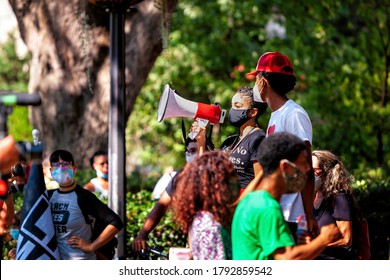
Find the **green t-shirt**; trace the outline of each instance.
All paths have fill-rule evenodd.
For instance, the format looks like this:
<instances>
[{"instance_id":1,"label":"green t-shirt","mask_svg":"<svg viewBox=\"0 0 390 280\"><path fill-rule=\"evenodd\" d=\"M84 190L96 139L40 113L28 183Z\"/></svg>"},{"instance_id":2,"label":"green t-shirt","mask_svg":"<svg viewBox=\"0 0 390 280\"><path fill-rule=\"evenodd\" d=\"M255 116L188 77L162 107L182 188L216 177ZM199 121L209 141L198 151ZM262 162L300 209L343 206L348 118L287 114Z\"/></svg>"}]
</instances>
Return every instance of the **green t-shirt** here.
<instances>
[{"instance_id":1,"label":"green t-shirt","mask_svg":"<svg viewBox=\"0 0 390 280\"><path fill-rule=\"evenodd\" d=\"M232 224L232 248L234 260L266 260L273 259L273 253L276 249L288 246L293 246L294 242L290 231L288 225L285 221L279 203L267 191L259 190L250 193L240 201L235 211Z\"/></svg>"}]
</instances>

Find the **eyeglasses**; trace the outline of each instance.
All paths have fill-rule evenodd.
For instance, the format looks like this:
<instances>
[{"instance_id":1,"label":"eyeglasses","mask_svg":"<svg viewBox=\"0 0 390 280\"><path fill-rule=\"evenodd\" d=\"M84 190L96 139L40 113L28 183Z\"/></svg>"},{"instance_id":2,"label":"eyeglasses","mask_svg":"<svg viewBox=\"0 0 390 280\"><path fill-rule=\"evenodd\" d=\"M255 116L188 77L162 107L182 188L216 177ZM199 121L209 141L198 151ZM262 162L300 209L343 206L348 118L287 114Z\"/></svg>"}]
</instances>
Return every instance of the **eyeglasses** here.
<instances>
[{"instance_id":1,"label":"eyeglasses","mask_svg":"<svg viewBox=\"0 0 390 280\"><path fill-rule=\"evenodd\" d=\"M104 161L106 162L96 163L101 166L108 165L108 161Z\"/></svg>"},{"instance_id":2,"label":"eyeglasses","mask_svg":"<svg viewBox=\"0 0 390 280\"><path fill-rule=\"evenodd\" d=\"M51 164L51 167L54 168L64 167L68 167L72 166L72 163L70 162L65 161L61 162L56 162Z\"/></svg>"}]
</instances>

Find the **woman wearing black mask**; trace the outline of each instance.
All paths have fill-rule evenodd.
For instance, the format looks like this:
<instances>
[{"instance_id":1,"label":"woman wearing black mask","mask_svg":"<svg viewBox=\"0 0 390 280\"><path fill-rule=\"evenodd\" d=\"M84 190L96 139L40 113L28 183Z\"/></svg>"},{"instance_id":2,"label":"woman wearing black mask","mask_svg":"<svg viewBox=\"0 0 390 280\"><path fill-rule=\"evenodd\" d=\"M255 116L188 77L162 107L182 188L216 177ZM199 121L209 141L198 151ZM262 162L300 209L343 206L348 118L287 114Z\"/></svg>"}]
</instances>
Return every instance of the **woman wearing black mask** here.
<instances>
[{"instance_id":1,"label":"woman wearing black mask","mask_svg":"<svg viewBox=\"0 0 390 280\"><path fill-rule=\"evenodd\" d=\"M221 144L221 150L225 151L229 156L229 160L233 163L235 172L237 175L237 180L240 185L242 191L243 191L256 174L261 171L261 165L256 161L257 148L260 143L265 137L265 132L258 127L257 119L266 111L267 107L266 103L255 102L253 96L253 91L251 87L243 87L236 92L232 99L232 106L229 112L228 117L230 124L239 128L239 133L230 136ZM205 140L205 133L203 129L196 138L198 142L199 147L204 146Z\"/></svg>"}]
</instances>

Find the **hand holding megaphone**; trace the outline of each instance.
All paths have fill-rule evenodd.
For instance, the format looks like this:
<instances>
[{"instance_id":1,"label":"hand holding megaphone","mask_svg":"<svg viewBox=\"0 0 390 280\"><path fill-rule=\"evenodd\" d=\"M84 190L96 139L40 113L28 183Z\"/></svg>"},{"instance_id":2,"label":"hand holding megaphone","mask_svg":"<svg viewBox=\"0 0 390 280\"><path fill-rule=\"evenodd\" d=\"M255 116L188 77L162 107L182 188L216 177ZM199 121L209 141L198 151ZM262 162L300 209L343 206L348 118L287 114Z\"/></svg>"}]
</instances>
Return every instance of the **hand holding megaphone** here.
<instances>
[{"instance_id":1,"label":"hand holding megaphone","mask_svg":"<svg viewBox=\"0 0 390 280\"><path fill-rule=\"evenodd\" d=\"M192 139L192 140L200 133L201 129L205 128L209 122L208 120L197 118L195 122L193 123L189 134L188 133L188 137Z\"/></svg>"}]
</instances>

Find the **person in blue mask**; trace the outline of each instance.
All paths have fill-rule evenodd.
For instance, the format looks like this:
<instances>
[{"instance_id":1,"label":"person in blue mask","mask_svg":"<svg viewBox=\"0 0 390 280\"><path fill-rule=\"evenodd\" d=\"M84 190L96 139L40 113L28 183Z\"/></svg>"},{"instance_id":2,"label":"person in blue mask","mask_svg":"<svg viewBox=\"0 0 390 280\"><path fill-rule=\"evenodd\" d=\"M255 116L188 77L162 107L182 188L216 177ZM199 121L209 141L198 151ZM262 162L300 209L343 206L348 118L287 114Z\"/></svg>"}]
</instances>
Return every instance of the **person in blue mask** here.
<instances>
[{"instance_id":1,"label":"person in blue mask","mask_svg":"<svg viewBox=\"0 0 390 280\"><path fill-rule=\"evenodd\" d=\"M96 193L100 194L100 198L107 198L109 189L108 178L109 169L108 168L108 156L107 152L103 151L96 151L90 160L91 167L96 171L96 177L92 179L86 184L85 183L84 188L92 192L96 192Z\"/></svg>"},{"instance_id":2,"label":"person in blue mask","mask_svg":"<svg viewBox=\"0 0 390 280\"><path fill-rule=\"evenodd\" d=\"M71 153L65 150L55 150L50 157L51 173L53 180L59 183L59 188L49 193L49 201L51 209L57 242L61 260L109 259L103 250L105 245L107 245L124 226L123 222L118 215L92 193L86 190L76 183L74 177L77 167ZM97 237L97 228L103 229Z\"/></svg>"}]
</instances>

